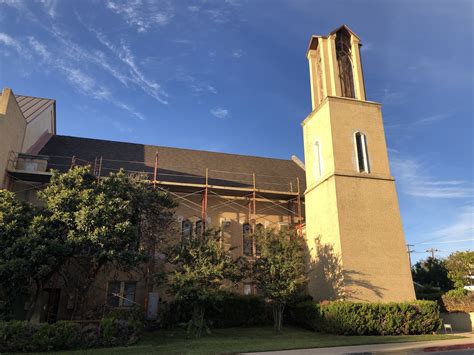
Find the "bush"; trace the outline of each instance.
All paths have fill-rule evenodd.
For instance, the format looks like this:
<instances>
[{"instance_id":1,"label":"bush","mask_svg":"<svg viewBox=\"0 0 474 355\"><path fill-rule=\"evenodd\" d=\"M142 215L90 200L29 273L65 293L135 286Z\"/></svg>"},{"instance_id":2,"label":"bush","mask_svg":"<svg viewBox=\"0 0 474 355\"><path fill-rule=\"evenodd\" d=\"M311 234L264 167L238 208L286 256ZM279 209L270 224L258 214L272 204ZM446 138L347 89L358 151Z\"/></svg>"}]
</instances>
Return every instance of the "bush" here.
<instances>
[{"instance_id":1,"label":"bush","mask_svg":"<svg viewBox=\"0 0 474 355\"><path fill-rule=\"evenodd\" d=\"M52 351L76 348L81 346L80 329L80 325L70 322L58 322L54 324L34 324L24 321L11 321L9 322L0 322L0 352Z\"/></svg>"},{"instance_id":2,"label":"bush","mask_svg":"<svg viewBox=\"0 0 474 355\"><path fill-rule=\"evenodd\" d=\"M466 290L462 288L458 288L449 291L442 296L442 299L444 307L448 312L474 312L474 293Z\"/></svg>"},{"instance_id":3,"label":"bush","mask_svg":"<svg viewBox=\"0 0 474 355\"><path fill-rule=\"evenodd\" d=\"M439 329L441 325L438 305L431 301L417 301L408 303L361 303L339 301L323 304L318 304L314 302L305 302L292 307L291 312L294 323L308 329L336 334L351 335L397 335L420 334L429 334Z\"/></svg>"},{"instance_id":4,"label":"bush","mask_svg":"<svg viewBox=\"0 0 474 355\"><path fill-rule=\"evenodd\" d=\"M137 312L117 310L109 313L101 322L99 328L98 324L91 324L83 326L77 323L69 321L62 321L52 324L43 323L41 324L33 324L26 321L18 321L0 322L0 353L7 352L48 352L53 351L104 346L129 345L138 341L138 336L142 328L143 322L137 318Z\"/></svg>"},{"instance_id":5,"label":"bush","mask_svg":"<svg viewBox=\"0 0 474 355\"><path fill-rule=\"evenodd\" d=\"M212 327L218 328L237 327L246 327L272 324L271 315L269 308L262 297L254 295L244 295L228 292L220 292L216 298L207 305L206 312L206 318Z\"/></svg>"},{"instance_id":6,"label":"bush","mask_svg":"<svg viewBox=\"0 0 474 355\"><path fill-rule=\"evenodd\" d=\"M245 327L272 324L271 311L263 298L255 295L242 295L226 291L221 291L206 304L205 319L209 325L216 328L237 327ZM165 303L161 321L163 327L167 328L172 327L189 322L192 316L192 307L189 303L182 301L174 301L166 305Z\"/></svg>"}]
</instances>

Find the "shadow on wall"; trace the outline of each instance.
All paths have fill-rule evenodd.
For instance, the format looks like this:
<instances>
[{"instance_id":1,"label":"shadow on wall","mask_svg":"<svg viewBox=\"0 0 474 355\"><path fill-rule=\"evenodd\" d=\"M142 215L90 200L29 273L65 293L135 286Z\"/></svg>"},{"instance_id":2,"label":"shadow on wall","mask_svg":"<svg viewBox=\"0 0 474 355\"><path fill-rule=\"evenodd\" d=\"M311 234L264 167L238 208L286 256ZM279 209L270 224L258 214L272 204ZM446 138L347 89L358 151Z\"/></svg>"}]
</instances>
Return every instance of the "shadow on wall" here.
<instances>
[{"instance_id":1,"label":"shadow on wall","mask_svg":"<svg viewBox=\"0 0 474 355\"><path fill-rule=\"evenodd\" d=\"M378 298L382 298L384 289L376 286L372 285L370 281L364 278L364 274L353 270L344 270L339 256L334 250L332 244L322 244L320 236L315 239L316 253L315 257L311 257L311 251L307 249L307 254L310 259L308 276L310 280L309 284L310 292L316 300L335 300L339 299L364 300L354 289L365 289L369 290Z\"/></svg>"},{"instance_id":2,"label":"shadow on wall","mask_svg":"<svg viewBox=\"0 0 474 355\"><path fill-rule=\"evenodd\" d=\"M451 312L447 313L441 313L441 317L444 324L451 324L452 331L457 332L461 331L466 332L470 332L474 331L474 312ZM440 331L444 331L442 327Z\"/></svg>"}]
</instances>

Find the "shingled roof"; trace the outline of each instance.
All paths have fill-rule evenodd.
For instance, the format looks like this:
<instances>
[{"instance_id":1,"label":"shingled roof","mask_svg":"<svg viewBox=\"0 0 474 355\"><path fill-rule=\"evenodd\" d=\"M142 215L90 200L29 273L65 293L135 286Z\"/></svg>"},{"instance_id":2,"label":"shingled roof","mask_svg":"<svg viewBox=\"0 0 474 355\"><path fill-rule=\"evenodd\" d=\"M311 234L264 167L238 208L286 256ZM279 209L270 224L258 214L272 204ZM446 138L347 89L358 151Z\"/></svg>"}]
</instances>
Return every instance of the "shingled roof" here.
<instances>
[{"instance_id":1,"label":"shingled roof","mask_svg":"<svg viewBox=\"0 0 474 355\"><path fill-rule=\"evenodd\" d=\"M57 135L52 137L39 154L49 156L49 166L64 171L70 167L72 156L76 157L78 164L93 164L102 157L101 175L122 168L128 171L144 172L152 176L154 169L156 155L158 159L158 181L193 183L200 184L205 182L205 172L207 167L209 174L209 184L214 185L238 187L248 187L253 186L253 173L255 173L257 189L293 192L297 192L297 177L300 181L300 192L305 190L305 173L303 169L291 160L268 158L168 147L138 144L94 139Z\"/></svg>"}]
</instances>

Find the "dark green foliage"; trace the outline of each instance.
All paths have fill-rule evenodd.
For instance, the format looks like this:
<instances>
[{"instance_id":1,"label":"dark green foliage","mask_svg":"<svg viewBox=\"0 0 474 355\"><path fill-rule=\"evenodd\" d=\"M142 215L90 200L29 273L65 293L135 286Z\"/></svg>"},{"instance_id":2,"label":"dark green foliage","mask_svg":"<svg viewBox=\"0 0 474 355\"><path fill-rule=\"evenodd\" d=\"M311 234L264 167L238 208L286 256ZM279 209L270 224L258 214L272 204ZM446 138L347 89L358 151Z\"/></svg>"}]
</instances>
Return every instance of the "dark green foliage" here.
<instances>
[{"instance_id":1,"label":"dark green foliage","mask_svg":"<svg viewBox=\"0 0 474 355\"><path fill-rule=\"evenodd\" d=\"M218 298L220 289L227 284L235 285L243 278L247 269L245 261L241 258L233 259L230 251L223 248L220 242L219 232L215 230L206 230L202 235L196 234L183 241L177 241L168 252L168 262L174 267L166 276L167 285L171 294L175 296L176 301L192 305L192 317L188 324L188 331L196 337L200 337L203 330L208 329L209 322L205 317L206 305Z\"/></svg>"},{"instance_id":2,"label":"dark green foliage","mask_svg":"<svg viewBox=\"0 0 474 355\"><path fill-rule=\"evenodd\" d=\"M70 349L81 347L82 340L80 336L81 334L79 325L71 322L58 322L54 324L32 324L25 321L12 321L10 322L0 322L0 352L52 351Z\"/></svg>"},{"instance_id":3,"label":"dark green foliage","mask_svg":"<svg viewBox=\"0 0 474 355\"><path fill-rule=\"evenodd\" d=\"M217 328L240 327L247 327L271 324L271 310L269 306L262 297L251 295L242 295L226 291L218 291L215 296L206 303L206 319L210 326ZM181 301L175 301L164 306L162 325L166 328L174 327L180 324L186 324L191 320L193 307L192 304Z\"/></svg>"},{"instance_id":4,"label":"dark green foliage","mask_svg":"<svg viewBox=\"0 0 474 355\"><path fill-rule=\"evenodd\" d=\"M62 321L52 324L43 323L41 324L33 324L26 321L20 321L0 322L0 352L43 352L104 346L128 345L133 344L138 341L138 337L143 327L142 321L137 320L133 313L125 314L109 315L100 322L100 326L97 324L81 325L70 321Z\"/></svg>"},{"instance_id":5,"label":"dark green foliage","mask_svg":"<svg viewBox=\"0 0 474 355\"><path fill-rule=\"evenodd\" d=\"M349 335L404 335L429 334L438 330L441 324L437 302L425 301L418 301L406 303L358 303L339 301L322 304L311 302L300 303L292 308L291 313L294 323L308 329L336 334Z\"/></svg>"},{"instance_id":6,"label":"dark green foliage","mask_svg":"<svg viewBox=\"0 0 474 355\"><path fill-rule=\"evenodd\" d=\"M446 266L446 261L439 259L430 257L425 260L419 261L413 266L412 271L413 281L414 281L424 286L433 287L439 287L441 290L446 291L450 290L453 286L453 282L451 280L448 276L448 270Z\"/></svg>"},{"instance_id":7,"label":"dark green foliage","mask_svg":"<svg viewBox=\"0 0 474 355\"><path fill-rule=\"evenodd\" d=\"M271 301L274 321L274 327L276 332L281 332L283 321L283 316L285 307L288 302L303 289L306 284L307 280L305 269L304 240L300 237L292 230L275 232L274 230L261 229L256 232L255 237L260 249L260 257L255 260L252 269L252 276L263 296Z\"/></svg>"}]
</instances>

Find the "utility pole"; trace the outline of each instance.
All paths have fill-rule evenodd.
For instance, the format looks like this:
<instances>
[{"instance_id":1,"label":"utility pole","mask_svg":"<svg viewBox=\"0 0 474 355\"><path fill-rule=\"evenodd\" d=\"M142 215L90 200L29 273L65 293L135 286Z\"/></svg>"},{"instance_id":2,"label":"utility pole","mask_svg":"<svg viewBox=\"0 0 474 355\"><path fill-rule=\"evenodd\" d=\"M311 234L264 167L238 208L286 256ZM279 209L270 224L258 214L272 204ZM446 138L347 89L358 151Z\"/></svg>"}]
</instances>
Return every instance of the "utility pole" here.
<instances>
[{"instance_id":1,"label":"utility pole","mask_svg":"<svg viewBox=\"0 0 474 355\"><path fill-rule=\"evenodd\" d=\"M415 251L410 248L414 246L413 244L407 244L407 252L409 257L410 271L412 267L411 253L412 253Z\"/></svg>"},{"instance_id":2,"label":"utility pole","mask_svg":"<svg viewBox=\"0 0 474 355\"><path fill-rule=\"evenodd\" d=\"M431 249L427 249L426 252L431 253L433 260L435 257L435 252L441 251L440 250L433 248L429 248Z\"/></svg>"}]
</instances>

